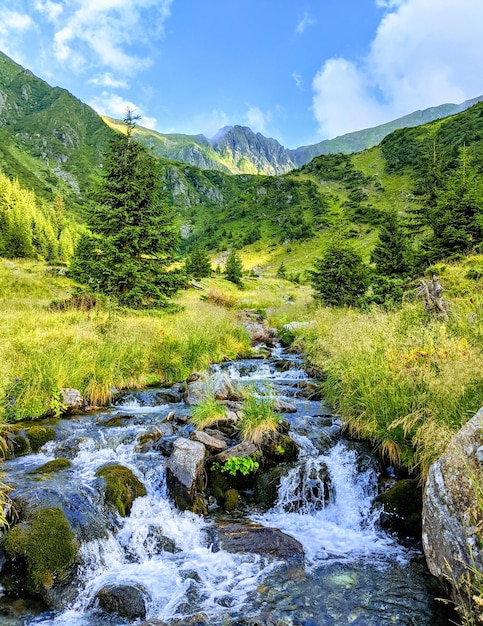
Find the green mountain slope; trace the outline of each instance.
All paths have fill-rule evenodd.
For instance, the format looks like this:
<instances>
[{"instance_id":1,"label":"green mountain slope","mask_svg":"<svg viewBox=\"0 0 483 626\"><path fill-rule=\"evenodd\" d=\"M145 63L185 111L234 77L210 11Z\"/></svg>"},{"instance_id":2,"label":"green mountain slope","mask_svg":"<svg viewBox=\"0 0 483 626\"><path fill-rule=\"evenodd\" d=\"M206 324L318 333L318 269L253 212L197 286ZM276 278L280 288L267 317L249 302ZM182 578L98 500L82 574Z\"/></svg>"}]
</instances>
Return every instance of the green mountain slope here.
<instances>
[{"instance_id":1,"label":"green mountain slope","mask_svg":"<svg viewBox=\"0 0 483 626\"><path fill-rule=\"evenodd\" d=\"M113 132L91 108L81 102L64 89L53 88L0 52L0 168L6 175L18 178L22 185L35 191L41 198L50 199L58 193L69 199L69 205L82 205L83 197L100 163L101 154Z\"/></svg>"}]
</instances>

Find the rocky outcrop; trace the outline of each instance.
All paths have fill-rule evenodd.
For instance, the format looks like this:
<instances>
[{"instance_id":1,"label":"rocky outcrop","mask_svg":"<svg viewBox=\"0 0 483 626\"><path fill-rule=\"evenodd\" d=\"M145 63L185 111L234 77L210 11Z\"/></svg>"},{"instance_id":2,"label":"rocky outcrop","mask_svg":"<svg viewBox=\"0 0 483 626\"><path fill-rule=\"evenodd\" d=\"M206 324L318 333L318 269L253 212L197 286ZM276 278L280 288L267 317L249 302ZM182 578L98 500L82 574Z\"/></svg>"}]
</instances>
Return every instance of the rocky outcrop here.
<instances>
[{"instance_id":1,"label":"rocky outcrop","mask_svg":"<svg viewBox=\"0 0 483 626\"><path fill-rule=\"evenodd\" d=\"M471 575L474 570L483 571L483 552L481 548L481 530L483 522L483 514L480 490L483 479L483 467L478 458L482 446L483 426L483 408L455 435L445 452L430 468L424 489L423 502L422 539L427 562L431 573L443 580L450 580L455 592L462 576Z\"/></svg>"}]
</instances>

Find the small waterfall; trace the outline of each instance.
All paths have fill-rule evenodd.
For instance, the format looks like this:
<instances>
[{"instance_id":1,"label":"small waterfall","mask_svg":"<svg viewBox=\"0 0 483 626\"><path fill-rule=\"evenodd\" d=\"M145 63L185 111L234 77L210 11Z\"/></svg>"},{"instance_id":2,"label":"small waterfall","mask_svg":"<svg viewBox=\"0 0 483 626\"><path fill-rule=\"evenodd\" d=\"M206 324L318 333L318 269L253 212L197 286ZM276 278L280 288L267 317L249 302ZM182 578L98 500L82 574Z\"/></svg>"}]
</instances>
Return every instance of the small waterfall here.
<instances>
[{"instance_id":1,"label":"small waterfall","mask_svg":"<svg viewBox=\"0 0 483 626\"><path fill-rule=\"evenodd\" d=\"M298 442L303 445L300 464L294 468L281 480L278 499L273 509L264 515L254 517L257 521L268 526L275 526L300 541L303 545L309 567L317 566L331 558L350 559L362 554L387 555L389 549L396 549L391 539L376 530L377 513L372 510L373 499L377 493L377 474L371 469L359 471L356 452L347 448L345 443L339 442L326 454L318 454L314 445L306 438L299 437Z\"/></svg>"}]
</instances>

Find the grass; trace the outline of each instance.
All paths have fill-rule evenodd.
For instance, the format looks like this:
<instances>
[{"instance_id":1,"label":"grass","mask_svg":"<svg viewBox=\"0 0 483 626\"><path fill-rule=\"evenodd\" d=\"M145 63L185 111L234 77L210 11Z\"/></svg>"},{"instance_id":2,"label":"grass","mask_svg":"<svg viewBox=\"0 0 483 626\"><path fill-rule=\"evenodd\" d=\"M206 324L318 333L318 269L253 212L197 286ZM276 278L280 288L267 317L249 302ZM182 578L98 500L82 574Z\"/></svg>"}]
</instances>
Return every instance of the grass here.
<instances>
[{"instance_id":1,"label":"grass","mask_svg":"<svg viewBox=\"0 0 483 626\"><path fill-rule=\"evenodd\" d=\"M226 416L226 406L217 401L213 393L206 396L201 402L193 407L191 418L191 422L198 430L202 430L209 425Z\"/></svg>"},{"instance_id":2,"label":"grass","mask_svg":"<svg viewBox=\"0 0 483 626\"><path fill-rule=\"evenodd\" d=\"M391 463L408 468L425 476L430 465L444 450L452 437L483 404L483 373L481 369L483 321L483 302L482 285L466 278L467 268L483 261L481 257L471 257L463 263L455 264L448 263L441 279L447 290L450 314L448 321L428 317L419 301L407 301L400 311L386 312L375 310L368 313L344 309L318 309L314 314L311 326L298 330L298 348L306 352L308 359L325 377L324 388L326 400L340 413L351 435L372 441L376 450Z\"/></svg>"},{"instance_id":3,"label":"grass","mask_svg":"<svg viewBox=\"0 0 483 626\"><path fill-rule=\"evenodd\" d=\"M52 409L58 399L58 389L65 387L77 388L93 405L108 402L113 389L141 387L158 382L182 380L195 370L202 370L213 362L228 360L249 351L249 337L239 323L236 310L232 311L209 302L200 302L198 291L196 300L185 299L185 309L175 315L164 312L142 313L122 311L100 304L89 311L57 311L49 309L50 301L69 297L73 284L68 279L46 273L44 266L35 262L1 260L0 265L0 416L9 421L37 417Z\"/></svg>"},{"instance_id":4,"label":"grass","mask_svg":"<svg viewBox=\"0 0 483 626\"><path fill-rule=\"evenodd\" d=\"M266 436L273 432L275 432L280 421L280 416L274 410L274 398L270 395L260 395L252 388L247 390L241 409L241 416L236 426L239 431L241 439L248 441L256 445L260 445Z\"/></svg>"}]
</instances>

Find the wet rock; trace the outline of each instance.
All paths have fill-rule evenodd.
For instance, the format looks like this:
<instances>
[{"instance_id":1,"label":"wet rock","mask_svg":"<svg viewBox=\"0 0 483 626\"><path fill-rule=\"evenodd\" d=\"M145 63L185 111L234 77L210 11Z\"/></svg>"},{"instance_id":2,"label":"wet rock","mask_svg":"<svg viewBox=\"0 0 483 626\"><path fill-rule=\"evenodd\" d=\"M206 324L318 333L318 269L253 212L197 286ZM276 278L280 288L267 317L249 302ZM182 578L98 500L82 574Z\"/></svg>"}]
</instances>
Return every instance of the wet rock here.
<instances>
[{"instance_id":1,"label":"wet rock","mask_svg":"<svg viewBox=\"0 0 483 626\"><path fill-rule=\"evenodd\" d=\"M263 456L266 461L271 461L277 463L291 462L296 460L298 456L299 447L296 442L292 440L290 436L279 433L274 433L269 439L262 442L261 448Z\"/></svg>"},{"instance_id":2,"label":"wet rock","mask_svg":"<svg viewBox=\"0 0 483 626\"><path fill-rule=\"evenodd\" d=\"M276 398L274 404L273 408L275 412L279 412L294 413L297 411L296 407L292 404L280 398Z\"/></svg>"},{"instance_id":3,"label":"wet rock","mask_svg":"<svg viewBox=\"0 0 483 626\"><path fill-rule=\"evenodd\" d=\"M256 503L267 509L271 508L276 502L278 495L278 489L280 484L280 480L287 470L287 466L281 465L277 465L269 471L258 473L255 479L254 495L254 499Z\"/></svg>"},{"instance_id":4,"label":"wet rock","mask_svg":"<svg viewBox=\"0 0 483 626\"><path fill-rule=\"evenodd\" d=\"M202 493L202 478L204 469L205 451L205 446L200 442L182 438L178 438L174 442L173 450L167 464L167 480L168 488L175 501L176 505L182 510L188 509L193 510L197 497Z\"/></svg>"},{"instance_id":5,"label":"wet rock","mask_svg":"<svg viewBox=\"0 0 483 626\"><path fill-rule=\"evenodd\" d=\"M239 400L243 397L241 388L226 372L218 371L209 376L201 378L193 382L188 384L188 390L184 398L186 404L193 405L200 403L209 395L213 395L218 400Z\"/></svg>"},{"instance_id":6,"label":"wet rock","mask_svg":"<svg viewBox=\"0 0 483 626\"><path fill-rule=\"evenodd\" d=\"M146 616L146 599L147 591L140 585L108 585L99 590L96 596L96 601L99 607L106 613L115 613L120 617L124 617L130 619L144 619Z\"/></svg>"},{"instance_id":7,"label":"wet rock","mask_svg":"<svg viewBox=\"0 0 483 626\"><path fill-rule=\"evenodd\" d=\"M169 422L163 422L156 427L153 431L141 434L138 438L139 445L142 446L148 443L152 443L156 442L163 437L168 436L168 437L174 435L174 430L173 425Z\"/></svg>"},{"instance_id":8,"label":"wet rock","mask_svg":"<svg viewBox=\"0 0 483 626\"><path fill-rule=\"evenodd\" d=\"M253 553L273 556L277 558L303 560L304 555L302 545L297 540L277 529L249 523L222 523L217 526L217 531L221 544L222 548L229 552Z\"/></svg>"},{"instance_id":9,"label":"wet rock","mask_svg":"<svg viewBox=\"0 0 483 626\"><path fill-rule=\"evenodd\" d=\"M134 500L139 497L146 495L146 488L133 473L130 469L120 465L108 465L100 467L96 472L96 475L104 479L105 485L104 491L106 501L113 505L122 517L126 517L130 513Z\"/></svg>"},{"instance_id":10,"label":"wet rock","mask_svg":"<svg viewBox=\"0 0 483 626\"><path fill-rule=\"evenodd\" d=\"M190 435L190 440L197 441L203 444L207 449L215 452L219 452L227 448L227 443L223 440L212 436L203 431L193 431Z\"/></svg>"},{"instance_id":11,"label":"wet rock","mask_svg":"<svg viewBox=\"0 0 483 626\"><path fill-rule=\"evenodd\" d=\"M463 576L474 577L473 571L483 571L483 552L480 547L481 543L481 535L480 530L483 524L483 514L474 485L483 485L483 470L476 454L483 437L483 408L454 436L443 455L430 467L423 494L423 546L428 566L432 574L442 579L449 576L453 583L453 591L457 594L455 582Z\"/></svg>"},{"instance_id":12,"label":"wet rock","mask_svg":"<svg viewBox=\"0 0 483 626\"><path fill-rule=\"evenodd\" d=\"M71 461L65 458L59 458L45 463L29 472L31 474L48 474L60 471L63 469L67 469L71 467L72 464Z\"/></svg>"},{"instance_id":13,"label":"wet rock","mask_svg":"<svg viewBox=\"0 0 483 626\"><path fill-rule=\"evenodd\" d=\"M56 439L56 432L54 428L48 425L43 424L39 424L25 425L23 428L18 426L16 427L19 428L18 434L24 437L28 440L30 452L37 452L45 443Z\"/></svg>"},{"instance_id":14,"label":"wet rock","mask_svg":"<svg viewBox=\"0 0 483 626\"><path fill-rule=\"evenodd\" d=\"M85 400L81 394L77 389L69 388L61 388L60 391L61 401L63 408L63 412L72 413L82 412L87 406L87 404Z\"/></svg>"},{"instance_id":15,"label":"wet rock","mask_svg":"<svg viewBox=\"0 0 483 626\"><path fill-rule=\"evenodd\" d=\"M223 504L225 511L229 512L234 510L237 507L240 496L239 491L233 488L230 488L224 493Z\"/></svg>"},{"instance_id":16,"label":"wet rock","mask_svg":"<svg viewBox=\"0 0 483 626\"><path fill-rule=\"evenodd\" d=\"M417 479L402 479L396 483L376 498L376 501L382 504L384 508L384 513L381 517L380 524L383 529L396 532L404 536L421 537L422 495L422 488Z\"/></svg>"},{"instance_id":17,"label":"wet rock","mask_svg":"<svg viewBox=\"0 0 483 626\"><path fill-rule=\"evenodd\" d=\"M164 439L159 440L152 445L152 449L160 453L165 457L169 457L172 453L174 448L174 439L168 439L162 438Z\"/></svg>"},{"instance_id":18,"label":"wet rock","mask_svg":"<svg viewBox=\"0 0 483 626\"><path fill-rule=\"evenodd\" d=\"M297 396L306 398L313 401L319 401L323 400L323 395L321 385L312 381L302 380L297 382L295 386L297 389Z\"/></svg>"},{"instance_id":19,"label":"wet rock","mask_svg":"<svg viewBox=\"0 0 483 626\"><path fill-rule=\"evenodd\" d=\"M249 456L253 454L257 451L257 447L253 444L247 441L244 441L223 451L218 454L214 457L219 463L224 463L228 458Z\"/></svg>"}]
</instances>

